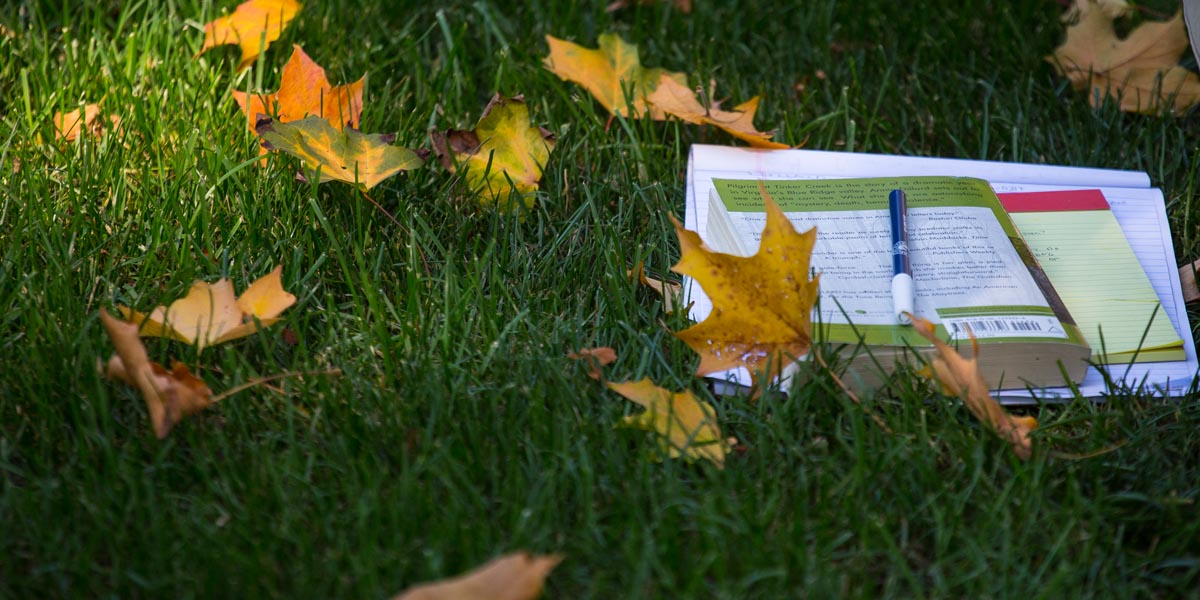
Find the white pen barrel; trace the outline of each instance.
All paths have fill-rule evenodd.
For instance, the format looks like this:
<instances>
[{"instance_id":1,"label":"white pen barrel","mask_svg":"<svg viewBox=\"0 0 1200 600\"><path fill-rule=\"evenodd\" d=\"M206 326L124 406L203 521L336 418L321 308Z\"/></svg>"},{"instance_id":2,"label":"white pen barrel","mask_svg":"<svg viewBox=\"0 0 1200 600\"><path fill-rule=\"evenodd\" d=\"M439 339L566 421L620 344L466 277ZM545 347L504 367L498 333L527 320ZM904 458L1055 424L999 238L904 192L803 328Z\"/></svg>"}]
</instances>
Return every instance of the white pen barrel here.
<instances>
[{"instance_id":1,"label":"white pen barrel","mask_svg":"<svg viewBox=\"0 0 1200 600\"><path fill-rule=\"evenodd\" d=\"M915 291L913 279L911 275L905 273L901 273L894 276L892 280L892 296L894 309L898 323L907 325L912 322L904 313L914 313L914 301Z\"/></svg>"}]
</instances>

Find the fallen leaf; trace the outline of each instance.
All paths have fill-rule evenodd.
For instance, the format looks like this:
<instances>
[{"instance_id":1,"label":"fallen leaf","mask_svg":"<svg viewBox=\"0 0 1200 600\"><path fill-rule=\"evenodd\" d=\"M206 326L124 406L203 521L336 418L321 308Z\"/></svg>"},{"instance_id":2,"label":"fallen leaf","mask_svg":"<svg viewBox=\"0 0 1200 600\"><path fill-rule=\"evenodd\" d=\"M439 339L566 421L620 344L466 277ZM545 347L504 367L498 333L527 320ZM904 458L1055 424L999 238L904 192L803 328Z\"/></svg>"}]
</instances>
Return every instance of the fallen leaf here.
<instances>
[{"instance_id":1,"label":"fallen leaf","mask_svg":"<svg viewBox=\"0 0 1200 600\"><path fill-rule=\"evenodd\" d=\"M554 135L547 129L531 125L527 106L520 95L510 99L496 94L488 104L473 131L449 130L444 132L431 131L430 135L433 148L443 166L453 173L459 165L467 165L466 180L470 189L479 196L482 202L501 206L506 204L512 189L520 194L526 207L532 207L534 198L532 192L536 191L545 165L555 144Z\"/></svg>"},{"instance_id":2,"label":"fallen leaf","mask_svg":"<svg viewBox=\"0 0 1200 600\"><path fill-rule=\"evenodd\" d=\"M577 352L570 352L566 355L569 359L585 361L587 365L589 377L599 380L602 375L601 367L608 365L616 361L617 357L615 350L610 347L583 348Z\"/></svg>"},{"instance_id":3,"label":"fallen leaf","mask_svg":"<svg viewBox=\"0 0 1200 600\"><path fill-rule=\"evenodd\" d=\"M232 95L247 116L249 129L254 133L259 115L275 115L279 122L291 122L313 115L323 117L334 127L340 129L346 126L358 128L363 107L363 97L366 75L351 84L332 86L326 76L325 70L312 60L299 45L295 45L292 56L282 69L279 90L273 94L251 94L234 90Z\"/></svg>"},{"instance_id":4,"label":"fallen leaf","mask_svg":"<svg viewBox=\"0 0 1200 600\"><path fill-rule=\"evenodd\" d=\"M787 144L771 141L774 131L762 132L756 130L753 123L759 100L758 96L738 106L731 111L722 110L716 102L707 108L700 103L696 96L696 92L672 78L664 75L660 79L657 86L647 99L650 104L668 114L690 123L713 125L748 143L753 147L777 149L790 148Z\"/></svg>"},{"instance_id":5,"label":"fallen leaf","mask_svg":"<svg viewBox=\"0 0 1200 600\"><path fill-rule=\"evenodd\" d=\"M1079 2L1074 2L1070 8L1062 15L1061 20L1069 23L1074 22L1086 12L1094 9L1098 9L1112 20L1127 15L1132 11L1132 7L1124 0L1095 0L1089 1L1085 1Z\"/></svg>"},{"instance_id":6,"label":"fallen leaf","mask_svg":"<svg viewBox=\"0 0 1200 600\"><path fill-rule=\"evenodd\" d=\"M336 129L323 117L311 116L292 123L279 123L270 118L261 118L256 125L256 131L263 141L263 146L268 149L278 149L301 159L309 173L318 176L319 183L335 180L357 185L361 190L368 190L400 171L417 167L424 163L425 153L391 145L396 134L364 134L352 128Z\"/></svg>"},{"instance_id":7,"label":"fallen leaf","mask_svg":"<svg viewBox=\"0 0 1200 600\"><path fill-rule=\"evenodd\" d=\"M262 51L269 47L270 43L280 38L283 31L301 8L300 4L293 0L249 0L237 6L234 12L224 17L217 18L205 25L205 39L199 55L216 46L236 43L240 48L241 54L238 70L244 69L251 65Z\"/></svg>"},{"instance_id":8,"label":"fallen leaf","mask_svg":"<svg viewBox=\"0 0 1200 600\"><path fill-rule=\"evenodd\" d=\"M499 557L476 569L459 577L415 586L394 597L393 600L529 600L541 596L546 576L563 560L561 555L532 556L524 551Z\"/></svg>"},{"instance_id":9,"label":"fallen leaf","mask_svg":"<svg viewBox=\"0 0 1200 600\"><path fill-rule=\"evenodd\" d=\"M646 5L654 4L657 0L615 0L605 7L606 12L615 12L623 9L635 4ZM692 0L672 0L671 5L682 13L690 13L693 7Z\"/></svg>"},{"instance_id":10,"label":"fallen leaf","mask_svg":"<svg viewBox=\"0 0 1200 600\"><path fill-rule=\"evenodd\" d=\"M960 397L972 414L1010 444L1015 454L1022 459L1029 459L1032 451L1032 443L1029 435L1038 426L1034 417L1015 417L1007 413L995 399L991 397L988 387L978 369L979 348L973 333L969 333L974 355L969 360L936 336L933 324L927 320L910 314L914 330L934 344L938 354L930 360L931 372L925 372L927 376L941 384L945 394Z\"/></svg>"},{"instance_id":11,"label":"fallen leaf","mask_svg":"<svg viewBox=\"0 0 1200 600\"><path fill-rule=\"evenodd\" d=\"M137 323L118 320L102 308L100 314L102 323L114 344L117 353L107 362L106 374L109 378L122 381L138 389L145 400L155 434L160 439L165 438L176 423L184 417L204 409L213 403L212 392L204 382L190 373L186 366L178 362L174 362L170 371L158 364L150 361L144 346L140 341Z\"/></svg>"},{"instance_id":12,"label":"fallen leaf","mask_svg":"<svg viewBox=\"0 0 1200 600\"><path fill-rule=\"evenodd\" d=\"M281 280L282 264L267 275L257 280L235 299L232 283L227 278L210 285L201 281L195 282L186 296L177 300L167 307L158 306L148 315L123 307L119 308L125 317L141 326L141 335L148 337L164 337L195 345L202 351L205 347L248 336L280 320L278 316L295 302L295 296L283 290Z\"/></svg>"},{"instance_id":13,"label":"fallen leaf","mask_svg":"<svg viewBox=\"0 0 1200 600\"><path fill-rule=\"evenodd\" d=\"M708 404L696 399L690 390L674 393L653 384L650 379L644 378L635 382L607 383L607 387L628 399L646 408L646 412L626 417L623 421L623 425L658 433L660 448L673 458L683 456L689 460L708 459L721 468L732 443L722 437L714 409Z\"/></svg>"},{"instance_id":14,"label":"fallen leaf","mask_svg":"<svg viewBox=\"0 0 1200 600\"><path fill-rule=\"evenodd\" d=\"M685 74L668 72L660 68L646 68L641 66L637 46L627 43L616 34L606 33L598 37L599 49L591 49L547 35L546 39L549 46L549 55L543 59L545 67L564 80L572 81L584 87L613 115L640 117L647 114L653 119L662 121L665 117L663 111L648 104L646 99L654 90L663 76L669 77L681 85L687 86ZM627 107L632 107L632 116L628 112Z\"/></svg>"},{"instance_id":15,"label":"fallen leaf","mask_svg":"<svg viewBox=\"0 0 1200 600\"><path fill-rule=\"evenodd\" d=\"M56 136L59 140L69 142L73 141L85 133L98 138L103 134L107 125L104 120L98 119L100 113L99 104L87 104L81 109L56 113L53 119ZM112 131L119 127L121 119L116 115L110 115L107 122L111 124Z\"/></svg>"},{"instance_id":16,"label":"fallen leaf","mask_svg":"<svg viewBox=\"0 0 1200 600\"><path fill-rule=\"evenodd\" d=\"M648 277L645 272L643 264L640 261L635 268L626 273L631 277L635 277L643 285L648 287L654 291L662 298L664 311L668 313L673 313L678 307L676 305L680 296L681 290L680 284L676 283Z\"/></svg>"},{"instance_id":17,"label":"fallen leaf","mask_svg":"<svg viewBox=\"0 0 1200 600\"><path fill-rule=\"evenodd\" d=\"M695 232L686 230L672 217L681 247L681 259L671 270L691 277L700 284L713 303L712 311L706 320L675 334L702 357L696 375L704 375L741 366L755 373L769 366L768 377L776 376L784 364L806 354L811 344L811 312L818 294L819 275L809 279L810 257L817 236L815 228L800 235L764 189L760 186L767 214L759 251L749 258L714 252L706 246Z\"/></svg>"},{"instance_id":18,"label":"fallen leaf","mask_svg":"<svg viewBox=\"0 0 1200 600\"><path fill-rule=\"evenodd\" d=\"M1076 89L1089 90L1089 100L1093 106L1100 106L1106 97L1118 101L1121 110L1151 114L1170 107L1178 114L1200 101L1200 77L1178 64L1180 58L1188 49L1188 40L1181 14L1177 13L1170 21L1144 23L1135 27L1124 40L1117 37L1112 21L1105 11L1087 6L1088 0L1076 0L1074 11L1078 11L1078 22L1068 27L1065 42L1047 59L1061 75L1065 75Z\"/></svg>"},{"instance_id":19,"label":"fallen leaf","mask_svg":"<svg viewBox=\"0 0 1200 600\"><path fill-rule=\"evenodd\" d=\"M1179 268L1181 285L1185 302L1189 303L1200 299L1200 286L1197 285L1196 273L1200 270L1200 259Z\"/></svg>"}]
</instances>

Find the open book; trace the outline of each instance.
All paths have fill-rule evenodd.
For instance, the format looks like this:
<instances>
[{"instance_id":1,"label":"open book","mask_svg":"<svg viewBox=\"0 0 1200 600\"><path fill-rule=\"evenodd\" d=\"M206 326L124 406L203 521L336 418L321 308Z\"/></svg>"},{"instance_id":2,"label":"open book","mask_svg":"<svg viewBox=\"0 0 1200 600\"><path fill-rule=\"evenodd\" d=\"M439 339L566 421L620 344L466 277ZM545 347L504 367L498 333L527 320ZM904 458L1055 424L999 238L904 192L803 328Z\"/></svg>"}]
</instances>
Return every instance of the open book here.
<instances>
[{"instance_id":1,"label":"open book","mask_svg":"<svg viewBox=\"0 0 1200 600\"><path fill-rule=\"evenodd\" d=\"M845 380L861 387L874 387L898 360L904 361L916 351L933 352L932 345L909 326L898 324L892 298L892 241L887 200L890 190L902 189L908 197L908 247L916 289L914 315L932 321L940 337L966 341L970 331L989 357L979 365L984 378L992 388L1040 387L1079 383L1086 373L1091 352L1079 329L987 182L971 178L917 176L859 179L765 181L766 189L798 231L818 228L811 264L821 274L820 307L813 319L820 330L815 337L837 347L848 361ZM707 239L713 250L744 256L757 252L766 214L757 180L714 179L709 205Z\"/></svg>"},{"instance_id":2,"label":"open book","mask_svg":"<svg viewBox=\"0 0 1200 600\"><path fill-rule=\"evenodd\" d=\"M1113 386L1139 387L1148 392L1175 395L1186 392L1197 378L1198 362L1180 286L1162 193L1150 186L1149 177L1143 172L1012 163L801 150L774 151L702 145L693 145L688 165L685 227L698 232L708 244L709 203L715 179L820 179L936 175L979 178L988 181L997 193L1032 192L1054 192L1083 189L1100 189L1162 306L1162 315L1181 339L1184 359L1090 367L1076 390L1085 397L1099 397L1113 391ZM1076 391L1067 387L1031 387L1024 390L1005 390L996 396L1006 402L1027 402L1034 398L1074 397ZM713 306L695 281L684 280L685 299L692 302L691 317L698 321L706 318ZM743 386L752 383L751 375L742 368L711 377ZM989 360L986 347L980 361Z\"/></svg>"}]
</instances>

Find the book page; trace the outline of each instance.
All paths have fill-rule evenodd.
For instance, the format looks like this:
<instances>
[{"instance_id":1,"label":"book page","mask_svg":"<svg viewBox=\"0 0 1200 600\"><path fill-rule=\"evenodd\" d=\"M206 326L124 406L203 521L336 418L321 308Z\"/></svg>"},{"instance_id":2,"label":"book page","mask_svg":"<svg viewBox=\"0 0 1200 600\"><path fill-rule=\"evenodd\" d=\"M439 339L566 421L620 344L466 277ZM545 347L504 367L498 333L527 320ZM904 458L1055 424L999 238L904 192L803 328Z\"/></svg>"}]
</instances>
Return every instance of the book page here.
<instances>
[{"instance_id":1,"label":"book page","mask_svg":"<svg viewBox=\"0 0 1200 600\"><path fill-rule=\"evenodd\" d=\"M1181 342L1140 264L1130 248L1117 222L1109 210L1073 211L1010 212L1012 217L1073 316L1095 353L1118 354L1182 346Z\"/></svg>"}]
</instances>

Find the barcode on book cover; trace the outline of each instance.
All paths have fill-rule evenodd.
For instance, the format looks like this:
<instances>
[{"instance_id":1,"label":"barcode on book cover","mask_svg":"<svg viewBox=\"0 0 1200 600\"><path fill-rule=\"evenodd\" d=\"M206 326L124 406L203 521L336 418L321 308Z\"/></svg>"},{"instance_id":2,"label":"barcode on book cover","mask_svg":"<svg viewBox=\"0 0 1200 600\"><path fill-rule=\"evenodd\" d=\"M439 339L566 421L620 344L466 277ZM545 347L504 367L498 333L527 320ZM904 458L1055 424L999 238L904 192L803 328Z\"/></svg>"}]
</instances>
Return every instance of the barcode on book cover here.
<instances>
[{"instance_id":1,"label":"barcode on book cover","mask_svg":"<svg viewBox=\"0 0 1200 600\"><path fill-rule=\"evenodd\" d=\"M942 322L952 339L969 339L968 328L978 339L1018 337L1067 338L1066 334L1057 318L1051 316L1031 315L1007 316L979 316L943 318Z\"/></svg>"}]
</instances>

